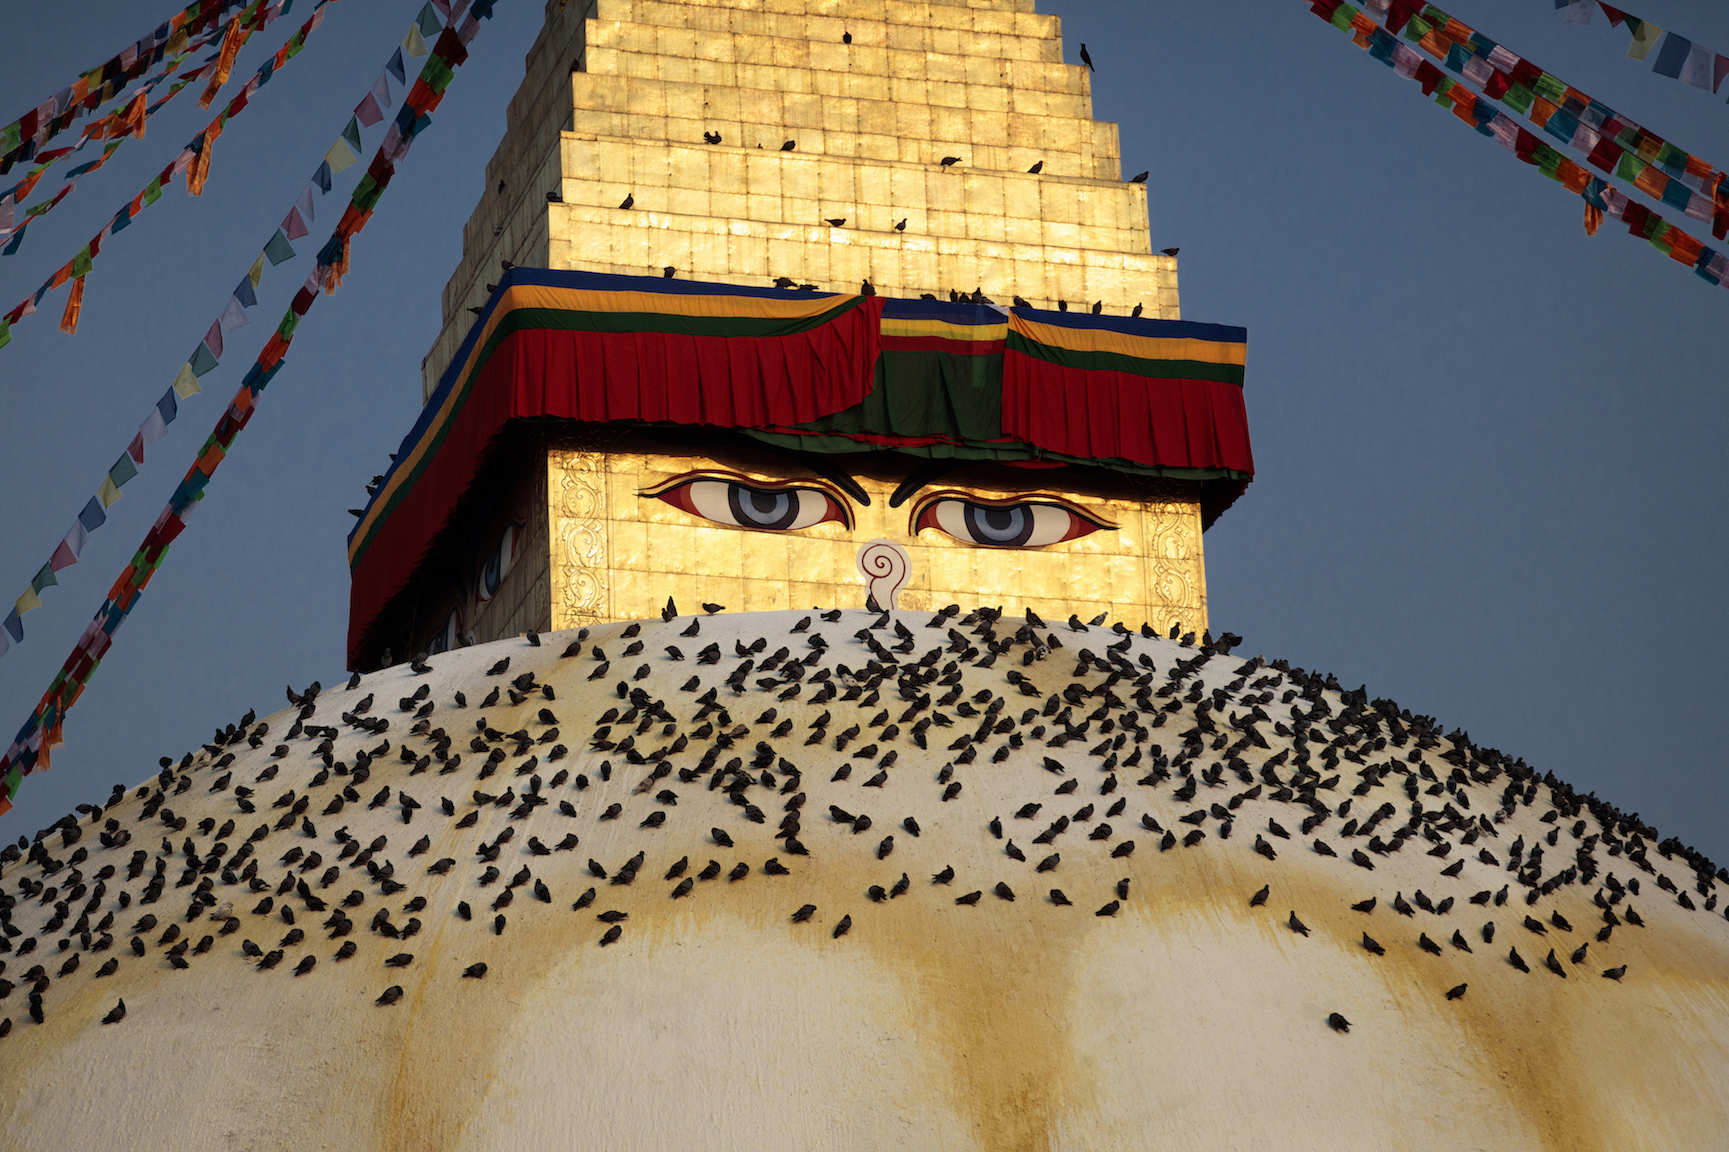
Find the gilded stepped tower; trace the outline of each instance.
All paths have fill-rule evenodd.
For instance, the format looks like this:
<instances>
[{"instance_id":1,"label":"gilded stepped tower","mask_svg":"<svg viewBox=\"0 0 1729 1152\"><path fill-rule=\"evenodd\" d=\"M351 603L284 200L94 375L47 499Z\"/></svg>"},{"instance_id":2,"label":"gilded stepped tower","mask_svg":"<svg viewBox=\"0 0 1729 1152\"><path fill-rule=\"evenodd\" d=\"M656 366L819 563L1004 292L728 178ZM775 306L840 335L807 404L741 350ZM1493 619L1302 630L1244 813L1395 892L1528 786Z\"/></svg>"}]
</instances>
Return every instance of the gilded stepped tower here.
<instances>
[{"instance_id":1,"label":"gilded stepped tower","mask_svg":"<svg viewBox=\"0 0 1729 1152\"><path fill-rule=\"evenodd\" d=\"M908 297L980 289L1003 304L1018 295L1040 309L1103 303L1107 311L1179 319L1175 260L1151 249L1145 187L1123 183L1116 125L1093 120L1088 69L1065 63L1058 18L1033 12L1033 0L925 0L696 0L674 3L645 0L549 1L546 28L527 58L527 78L510 106L508 132L487 169L486 192L464 231L464 258L444 291L444 329L423 366L424 387L430 395L505 261L529 267L656 275L669 265L684 279L767 285L779 276L828 291L855 292L866 278L884 295Z\"/></svg>"},{"instance_id":2,"label":"gilded stepped tower","mask_svg":"<svg viewBox=\"0 0 1729 1152\"><path fill-rule=\"evenodd\" d=\"M977 291L1026 315L1072 305L1075 314L1179 322L1175 258L1151 253L1145 184L1123 182L1115 125L1093 121L1088 68L1065 63L1058 19L1034 12L1032 0L903 3L898 0L695 0L571 0L551 4L464 239L464 257L443 292L444 329L422 365L425 396L432 400L466 340L485 329L511 267L764 289L778 282L824 293L945 302ZM764 458L760 443L696 453L566 420L529 437L521 420L486 449L493 470L455 505L443 545L418 539L407 549L424 558L415 581L399 581L387 622L352 630L356 665L459 643L652 615L668 597L753 610L863 602L854 555L872 537L902 540L912 560L904 607L926 608L979 595L1013 607L1118 614L1174 634L1207 629L1202 530L1236 496L1215 482L1245 480L1253 472L1121 467L1123 460L1083 460L1059 474L980 465L948 478L989 503L1039 493L1091 511L1108 532L1010 554L960 547L940 532L910 528L899 488L921 464L904 451L852 452L840 466L856 486L857 520L770 539L645 504L640 495L703 463L768 481L811 475ZM955 334L951 315L883 327L884 335ZM977 462L1015 438L1005 426L973 440ZM975 369L947 366L919 386L929 396ZM1241 348L1237 348L1234 409L1241 416Z\"/></svg>"}]
</instances>

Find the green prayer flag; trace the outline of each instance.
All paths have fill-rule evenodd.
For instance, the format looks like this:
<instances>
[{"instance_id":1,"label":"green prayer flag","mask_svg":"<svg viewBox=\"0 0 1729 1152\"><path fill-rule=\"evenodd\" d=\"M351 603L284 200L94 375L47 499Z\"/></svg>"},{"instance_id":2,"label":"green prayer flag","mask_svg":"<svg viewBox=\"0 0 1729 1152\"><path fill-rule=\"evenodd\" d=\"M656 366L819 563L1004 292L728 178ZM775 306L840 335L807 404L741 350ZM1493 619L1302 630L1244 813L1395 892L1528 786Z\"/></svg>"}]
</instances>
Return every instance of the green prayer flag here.
<instances>
[{"instance_id":1,"label":"green prayer flag","mask_svg":"<svg viewBox=\"0 0 1729 1152\"><path fill-rule=\"evenodd\" d=\"M89 245L85 245L76 254L72 263L72 276L77 277L85 275L91 270L92 262Z\"/></svg>"},{"instance_id":2,"label":"green prayer flag","mask_svg":"<svg viewBox=\"0 0 1729 1152\"><path fill-rule=\"evenodd\" d=\"M277 330L277 334L285 341L291 340L300 318L290 308L285 314Z\"/></svg>"},{"instance_id":3,"label":"green prayer flag","mask_svg":"<svg viewBox=\"0 0 1729 1152\"><path fill-rule=\"evenodd\" d=\"M208 347L201 341L189 363L190 368L195 376L202 376L216 367L218 363L217 359Z\"/></svg>"},{"instance_id":4,"label":"green prayer flag","mask_svg":"<svg viewBox=\"0 0 1729 1152\"><path fill-rule=\"evenodd\" d=\"M4 317L0 317L0 348L4 347L11 341L10 328L10 321Z\"/></svg>"},{"instance_id":5,"label":"green prayer flag","mask_svg":"<svg viewBox=\"0 0 1729 1152\"><path fill-rule=\"evenodd\" d=\"M1531 89L1522 84L1513 84L1502 98L1502 102L1508 107L1521 114L1527 113L1532 105L1534 98L1534 94Z\"/></svg>"},{"instance_id":6,"label":"green prayer flag","mask_svg":"<svg viewBox=\"0 0 1729 1152\"><path fill-rule=\"evenodd\" d=\"M441 32L441 27L437 13L431 4L427 3L417 16L416 23L423 37L435 38Z\"/></svg>"},{"instance_id":7,"label":"green prayer flag","mask_svg":"<svg viewBox=\"0 0 1729 1152\"><path fill-rule=\"evenodd\" d=\"M278 265L293 258L296 254L283 231L279 228L263 251L264 256L268 257L273 265Z\"/></svg>"},{"instance_id":8,"label":"green prayer flag","mask_svg":"<svg viewBox=\"0 0 1729 1152\"><path fill-rule=\"evenodd\" d=\"M30 586L33 591L39 593L47 586L57 585L57 580L50 563L45 563L39 571L33 578ZM127 459L129 463L129 457L122 457Z\"/></svg>"},{"instance_id":9,"label":"green prayer flag","mask_svg":"<svg viewBox=\"0 0 1729 1152\"><path fill-rule=\"evenodd\" d=\"M6 126L0 136L0 146L6 152L11 152L20 147L22 142L20 125L16 122Z\"/></svg>"},{"instance_id":10,"label":"green prayer flag","mask_svg":"<svg viewBox=\"0 0 1729 1152\"><path fill-rule=\"evenodd\" d=\"M348 142L355 152L359 153L362 149L360 130L356 117L352 117L342 133L342 138Z\"/></svg>"},{"instance_id":11,"label":"green prayer flag","mask_svg":"<svg viewBox=\"0 0 1729 1152\"><path fill-rule=\"evenodd\" d=\"M14 766L7 774L4 779L4 785L8 799L15 798L21 785L22 777L21 768Z\"/></svg>"},{"instance_id":12,"label":"green prayer flag","mask_svg":"<svg viewBox=\"0 0 1729 1152\"><path fill-rule=\"evenodd\" d=\"M152 180L145 190L143 196L143 202L146 206L154 204L160 197L162 193L162 181L159 177Z\"/></svg>"},{"instance_id":13,"label":"green prayer flag","mask_svg":"<svg viewBox=\"0 0 1729 1152\"><path fill-rule=\"evenodd\" d=\"M1341 31L1350 31L1353 18L1359 14L1359 10L1349 4L1342 4L1334 11L1330 22Z\"/></svg>"},{"instance_id":14,"label":"green prayer flag","mask_svg":"<svg viewBox=\"0 0 1729 1152\"><path fill-rule=\"evenodd\" d=\"M1630 182L1635 181L1646 167L1646 163L1635 156L1630 152L1623 152L1619 159L1615 178Z\"/></svg>"},{"instance_id":15,"label":"green prayer flag","mask_svg":"<svg viewBox=\"0 0 1729 1152\"><path fill-rule=\"evenodd\" d=\"M1407 23L1404 34L1406 39L1415 42L1419 41L1432 30L1433 25L1419 16L1413 15Z\"/></svg>"},{"instance_id":16,"label":"green prayer flag","mask_svg":"<svg viewBox=\"0 0 1729 1152\"><path fill-rule=\"evenodd\" d=\"M1546 99L1557 104L1561 102L1565 97L1567 85L1552 74L1544 72L1539 75L1534 84L1535 91Z\"/></svg>"},{"instance_id":17,"label":"green prayer flag","mask_svg":"<svg viewBox=\"0 0 1729 1152\"><path fill-rule=\"evenodd\" d=\"M137 469L129 454L123 453L109 471L109 477L118 488L137 475Z\"/></svg>"}]
</instances>

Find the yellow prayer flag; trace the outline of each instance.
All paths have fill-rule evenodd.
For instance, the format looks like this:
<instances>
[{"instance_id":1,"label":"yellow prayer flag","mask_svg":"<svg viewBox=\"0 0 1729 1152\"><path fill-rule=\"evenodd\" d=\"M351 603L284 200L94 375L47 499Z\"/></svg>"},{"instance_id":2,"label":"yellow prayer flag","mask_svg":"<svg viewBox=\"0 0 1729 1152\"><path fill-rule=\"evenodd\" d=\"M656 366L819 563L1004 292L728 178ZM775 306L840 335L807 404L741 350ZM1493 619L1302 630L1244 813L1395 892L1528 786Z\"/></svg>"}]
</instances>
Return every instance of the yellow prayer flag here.
<instances>
[{"instance_id":1,"label":"yellow prayer flag","mask_svg":"<svg viewBox=\"0 0 1729 1152\"><path fill-rule=\"evenodd\" d=\"M408 32L402 43L403 47L411 57L418 58L427 55L427 49L417 25L411 25Z\"/></svg>"},{"instance_id":2,"label":"yellow prayer flag","mask_svg":"<svg viewBox=\"0 0 1729 1152\"><path fill-rule=\"evenodd\" d=\"M251 284L254 289L258 288L261 282L264 263L264 257L261 253L249 271L248 276Z\"/></svg>"},{"instance_id":3,"label":"yellow prayer flag","mask_svg":"<svg viewBox=\"0 0 1729 1152\"><path fill-rule=\"evenodd\" d=\"M22 615L41 606L41 602L37 593L34 589L29 588L16 600L15 606L19 614Z\"/></svg>"},{"instance_id":4,"label":"yellow prayer flag","mask_svg":"<svg viewBox=\"0 0 1729 1152\"><path fill-rule=\"evenodd\" d=\"M105 478L95 495L101 500L105 509L121 498L122 494L111 478Z\"/></svg>"},{"instance_id":5,"label":"yellow prayer flag","mask_svg":"<svg viewBox=\"0 0 1729 1152\"><path fill-rule=\"evenodd\" d=\"M1643 22L1635 32L1626 55L1632 58L1642 60L1646 58L1650 50L1662 35L1664 30L1649 22Z\"/></svg>"},{"instance_id":6,"label":"yellow prayer flag","mask_svg":"<svg viewBox=\"0 0 1729 1152\"><path fill-rule=\"evenodd\" d=\"M339 137L327 152L324 158L331 168L332 173L339 173L356 162L357 158L346 142Z\"/></svg>"},{"instance_id":7,"label":"yellow prayer flag","mask_svg":"<svg viewBox=\"0 0 1729 1152\"><path fill-rule=\"evenodd\" d=\"M183 365L173 383L174 390L179 397L184 399L200 392L201 388L188 362Z\"/></svg>"}]
</instances>

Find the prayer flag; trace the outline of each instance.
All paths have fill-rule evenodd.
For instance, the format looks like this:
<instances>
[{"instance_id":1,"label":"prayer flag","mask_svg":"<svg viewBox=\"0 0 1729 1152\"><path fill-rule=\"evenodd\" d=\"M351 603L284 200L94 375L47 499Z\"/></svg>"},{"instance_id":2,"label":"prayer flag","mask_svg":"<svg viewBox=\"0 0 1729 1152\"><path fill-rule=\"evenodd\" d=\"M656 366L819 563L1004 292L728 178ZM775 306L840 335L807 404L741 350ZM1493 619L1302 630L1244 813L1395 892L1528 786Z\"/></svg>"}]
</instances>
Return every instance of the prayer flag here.
<instances>
[{"instance_id":1,"label":"prayer flag","mask_svg":"<svg viewBox=\"0 0 1729 1152\"><path fill-rule=\"evenodd\" d=\"M193 395L199 393L201 389L190 363L182 365L172 385L172 390L179 398L188 398Z\"/></svg>"},{"instance_id":2,"label":"prayer flag","mask_svg":"<svg viewBox=\"0 0 1729 1152\"><path fill-rule=\"evenodd\" d=\"M297 207L291 207L290 211L284 219L277 234L288 240L298 239L307 236L309 232Z\"/></svg>"},{"instance_id":3,"label":"prayer flag","mask_svg":"<svg viewBox=\"0 0 1729 1152\"><path fill-rule=\"evenodd\" d=\"M51 563L60 562L54 567L57 571L76 563L81 553L82 548L88 540L89 533L80 520L76 520L54 553Z\"/></svg>"},{"instance_id":4,"label":"prayer flag","mask_svg":"<svg viewBox=\"0 0 1729 1152\"><path fill-rule=\"evenodd\" d=\"M248 279L252 288L255 289L260 285L263 271L264 256L261 254L255 261L248 273Z\"/></svg>"},{"instance_id":5,"label":"prayer flag","mask_svg":"<svg viewBox=\"0 0 1729 1152\"><path fill-rule=\"evenodd\" d=\"M339 138L325 154L324 161L334 173L339 173L356 162L357 158L354 152L343 139Z\"/></svg>"},{"instance_id":6,"label":"prayer flag","mask_svg":"<svg viewBox=\"0 0 1729 1152\"><path fill-rule=\"evenodd\" d=\"M396 79L399 84L406 84L405 64L400 47L393 54L386 66L386 71Z\"/></svg>"},{"instance_id":7,"label":"prayer flag","mask_svg":"<svg viewBox=\"0 0 1729 1152\"><path fill-rule=\"evenodd\" d=\"M416 19L417 28L424 37L436 38L442 28L438 12L433 7L431 3L427 3L421 10Z\"/></svg>"},{"instance_id":8,"label":"prayer flag","mask_svg":"<svg viewBox=\"0 0 1729 1152\"><path fill-rule=\"evenodd\" d=\"M1664 30L1651 23L1629 17L1627 22L1633 36L1627 54L1631 58L1644 60Z\"/></svg>"},{"instance_id":9,"label":"prayer flag","mask_svg":"<svg viewBox=\"0 0 1729 1152\"><path fill-rule=\"evenodd\" d=\"M106 513L98 497L92 496L78 516L88 531L93 531L105 523Z\"/></svg>"},{"instance_id":10,"label":"prayer flag","mask_svg":"<svg viewBox=\"0 0 1729 1152\"><path fill-rule=\"evenodd\" d=\"M46 587L57 585L58 581L50 564L45 563L32 580L30 586L33 592L38 593Z\"/></svg>"},{"instance_id":11,"label":"prayer flag","mask_svg":"<svg viewBox=\"0 0 1729 1152\"><path fill-rule=\"evenodd\" d=\"M1729 58L1721 54L1714 54L1712 89L1714 93L1718 90L1725 76L1729 74Z\"/></svg>"},{"instance_id":12,"label":"prayer flag","mask_svg":"<svg viewBox=\"0 0 1729 1152\"><path fill-rule=\"evenodd\" d=\"M351 117L350 121L343 131L342 137L357 154L363 150L359 126L355 118Z\"/></svg>"},{"instance_id":13,"label":"prayer flag","mask_svg":"<svg viewBox=\"0 0 1729 1152\"><path fill-rule=\"evenodd\" d=\"M15 607L6 617L4 621L4 629L11 637L14 642L19 642L24 637L21 622L19 618L19 609Z\"/></svg>"},{"instance_id":14,"label":"prayer flag","mask_svg":"<svg viewBox=\"0 0 1729 1152\"><path fill-rule=\"evenodd\" d=\"M1690 44L1689 54L1681 68L1680 80L1687 85L1710 91L1714 91L1713 64L1714 53L1698 43Z\"/></svg>"},{"instance_id":15,"label":"prayer flag","mask_svg":"<svg viewBox=\"0 0 1729 1152\"><path fill-rule=\"evenodd\" d=\"M417 25L411 25L402 45L410 56L417 59L427 54L427 49Z\"/></svg>"},{"instance_id":16,"label":"prayer flag","mask_svg":"<svg viewBox=\"0 0 1729 1152\"><path fill-rule=\"evenodd\" d=\"M249 274L235 287L234 298L244 307L249 308L256 305L255 285Z\"/></svg>"},{"instance_id":17,"label":"prayer flag","mask_svg":"<svg viewBox=\"0 0 1729 1152\"><path fill-rule=\"evenodd\" d=\"M1592 0L1559 0L1556 7L1565 7L1564 23L1570 25L1589 25L1592 19L1591 4Z\"/></svg>"},{"instance_id":18,"label":"prayer flag","mask_svg":"<svg viewBox=\"0 0 1729 1152\"><path fill-rule=\"evenodd\" d=\"M101 500L105 508L110 506L120 498L122 494L111 478L105 477L96 494L97 498Z\"/></svg>"},{"instance_id":19,"label":"prayer flag","mask_svg":"<svg viewBox=\"0 0 1729 1152\"><path fill-rule=\"evenodd\" d=\"M169 388L157 403L156 407L164 425L171 424L177 417L178 406L175 389Z\"/></svg>"},{"instance_id":20,"label":"prayer flag","mask_svg":"<svg viewBox=\"0 0 1729 1152\"><path fill-rule=\"evenodd\" d=\"M217 319L212 324L203 341L204 345L215 359L219 361L224 351L221 319Z\"/></svg>"},{"instance_id":21,"label":"prayer flag","mask_svg":"<svg viewBox=\"0 0 1729 1152\"><path fill-rule=\"evenodd\" d=\"M273 265L278 265L294 257L295 253L290 244L283 230L279 229L272 238L263 251L263 255L269 258Z\"/></svg>"},{"instance_id":22,"label":"prayer flag","mask_svg":"<svg viewBox=\"0 0 1729 1152\"><path fill-rule=\"evenodd\" d=\"M1678 78L1691 50L1692 44L1688 39L1670 31L1664 40L1657 59L1653 67L1653 72L1673 78Z\"/></svg>"},{"instance_id":23,"label":"prayer flag","mask_svg":"<svg viewBox=\"0 0 1729 1152\"><path fill-rule=\"evenodd\" d=\"M355 109L355 118L362 124L369 127L381 121L384 114L374 96L370 92Z\"/></svg>"},{"instance_id":24,"label":"prayer flag","mask_svg":"<svg viewBox=\"0 0 1729 1152\"><path fill-rule=\"evenodd\" d=\"M1625 13L1614 7L1600 1L1600 6L1613 26L1619 26L1627 17Z\"/></svg>"},{"instance_id":25,"label":"prayer flag","mask_svg":"<svg viewBox=\"0 0 1729 1152\"><path fill-rule=\"evenodd\" d=\"M249 324L249 320L243 307L238 299L231 297L227 303L219 319L220 325L225 332L232 332Z\"/></svg>"},{"instance_id":26,"label":"prayer flag","mask_svg":"<svg viewBox=\"0 0 1729 1152\"><path fill-rule=\"evenodd\" d=\"M134 436L127 449L127 453L136 464L142 464L144 460L144 443L141 432Z\"/></svg>"},{"instance_id":27,"label":"prayer flag","mask_svg":"<svg viewBox=\"0 0 1729 1152\"><path fill-rule=\"evenodd\" d=\"M109 471L109 479L113 481L117 488L121 487L131 479L137 475L137 469L129 454L123 453Z\"/></svg>"},{"instance_id":28,"label":"prayer flag","mask_svg":"<svg viewBox=\"0 0 1729 1152\"><path fill-rule=\"evenodd\" d=\"M389 86L384 73L381 73L370 91L381 109L388 109L392 104Z\"/></svg>"},{"instance_id":29,"label":"prayer flag","mask_svg":"<svg viewBox=\"0 0 1729 1152\"><path fill-rule=\"evenodd\" d=\"M333 179L330 167L327 162L322 162L315 172L311 181L318 186L322 194L326 194L331 190Z\"/></svg>"},{"instance_id":30,"label":"prayer flag","mask_svg":"<svg viewBox=\"0 0 1729 1152\"><path fill-rule=\"evenodd\" d=\"M158 409L153 408L140 428L139 437L145 445L157 442L165 436L167 429L161 413Z\"/></svg>"},{"instance_id":31,"label":"prayer flag","mask_svg":"<svg viewBox=\"0 0 1729 1152\"><path fill-rule=\"evenodd\" d=\"M303 221L309 224L315 221L315 214L312 195L312 184L307 184L294 203L294 207L300 211Z\"/></svg>"},{"instance_id":32,"label":"prayer flag","mask_svg":"<svg viewBox=\"0 0 1729 1152\"><path fill-rule=\"evenodd\" d=\"M75 334L80 316L84 292L85 276L78 276L72 281L59 329L65 334Z\"/></svg>"},{"instance_id":33,"label":"prayer flag","mask_svg":"<svg viewBox=\"0 0 1729 1152\"><path fill-rule=\"evenodd\" d=\"M200 377L215 368L219 362L217 357L205 343L201 342L197 347L189 365L193 374Z\"/></svg>"},{"instance_id":34,"label":"prayer flag","mask_svg":"<svg viewBox=\"0 0 1729 1152\"><path fill-rule=\"evenodd\" d=\"M13 614L8 619L12 619L19 615L24 614L41 606L41 602L35 588L30 588L17 598Z\"/></svg>"}]
</instances>

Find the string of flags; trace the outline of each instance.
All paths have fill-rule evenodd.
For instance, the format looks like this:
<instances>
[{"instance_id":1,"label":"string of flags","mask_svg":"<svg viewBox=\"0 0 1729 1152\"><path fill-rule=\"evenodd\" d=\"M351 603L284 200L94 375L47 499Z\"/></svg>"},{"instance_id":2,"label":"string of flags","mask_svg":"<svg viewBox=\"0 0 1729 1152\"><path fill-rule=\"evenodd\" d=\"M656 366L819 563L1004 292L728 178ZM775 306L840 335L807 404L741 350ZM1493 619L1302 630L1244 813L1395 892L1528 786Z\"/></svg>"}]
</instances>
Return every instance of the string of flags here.
<instances>
[{"instance_id":1,"label":"string of flags","mask_svg":"<svg viewBox=\"0 0 1729 1152\"><path fill-rule=\"evenodd\" d=\"M100 107L132 81L167 56L186 55L224 30L222 17L231 9L245 7L245 0L198 0L99 66L84 74L17 120L0 128L0 176L8 173L15 164L34 159L45 144L84 115Z\"/></svg>"},{"instance_id":2,"label":"string of flags","mask_svg":"<svg viewBox=\"0 0 1729 1152\"><path fill-rule=\"evenodd\" d=\"M322 195L331 192L334 174L354 163L361 148L360 125L377 125L393 103L390 78L400 87L407 86L403 48L397 47L330 150L326 152L310 180L295 199L286 218L252 264L187 362L181 365L170 387L164 392L59 543L0 624L0 657L24 637L22 617L41 605L41 591L58 583L57 573L76 563L90 534L105 523L108 509L122 496L121 490L145 462L145 447L162 439L178 414L178 402L202 391L199 379L215 368L223 355L225 335L250 324L246 311L255 306L267 259L275 267L296 256L290 241L307 235L314 218L314 188ZM436 30L438 17L429 3L410 25L409 37L422 38L429 21ZM427 54L421 38L421 56Z\"/></svg>"},{"instance_id":3,"label":"string of flags","mask_svg":"<svg viewBox=\"0 0 1729 1152\"><path fill-rule=\"evenodd\" d=\"M24 228L59 205L75 188L81 177L103 167L128 137L144 138L147 120L188 86L207 76L211 77L199 105L206 108L219 88L227 82L235 54L255 32L267 26L292 6L293 0L279 0L267 8L260 8L266 0L257 0L229 23L212 31L200 46L219 35L224 36L224 47L176 83L162 99L153 105L147 101L151 91L177 69L188 53L172 58L160 73L148 79L117 111L87 126L78 145L38 153L35 158L39 163L16 186L0 193L0 241L17 232L13 241L0 250L0 254L13 255L18 249ZM69 170L65 185L50 199L30 207L19 224L16 208L55 162L77 152L93 140L110 140L97 159Z\"/></svg>"},{"instance_id":4,"label":"string of flags","mask_svg":"<svg viewBox=\"0 0 1729 1152\"><path fill-rule=\"evenodd\" d=\"M199 196L208 177L214 145L230 120L246 108L252 96L303 49L307 39L323 22L325 5L334 0L317 0L312 16L258 70L216 118L184 147L178 156L109 220L97 235L19 304L0 316L0 349L11 341L10 325L36 312L38 303L52 290L70 281L74 282L61 318L60 331L75 334L82 303L83 281L109 236L129 226L143 209L155 203L175 176L183 173L188 195ZM26 230L20 226L6 250L15 250ZM276 0L285 9L293 0Z\"/></svg>"},{"instance_id":5,"label":"string of flags","mask_svg":"<svg viewBox=\"0 0 1729 1152\"><path fill-rule=\"evenodd\" d=\"M1666 31L1652 22L1634 16L1601 0L1555 0L1555 8L1565 10L1564 23L1572 25L1589 25L1593 7L1600 7L1613 26L1626 25L1631 37L1626 56L1642 61L1650 58L1651 50L1661 41L1651 71L1716 94L1729 72L1729 56L1715 52L1673 31Z\"/></svg>"},{"instance_id":6,"label":"string of flags","mask_svg":"<svg viewBox=\"0 0 1729 1152\"><path fill-rule=\"evenodd\" d=\"M427 128L458 68L465 62L480 19L490 18L496 0L475 0L466 16L461 15L468 0L457 0L450 8L450 24L440 30L423 66L330 237L318 252L318 265L292 301L277 330L263 348L192 465L39 702L0 761L0 815L9 810L25 775L50 768L50 750L63 742L63 723L112 643L115 632L140 601L142 593L203 496L209 480L255 412L258 397L281 368L296 326L322 291L327 295L335 293L348 266L351 241L365 226L414 139Z\"/></svg>"},{"instance_id":7,"label":"string of flags","mask_svg":"<svg viewBox=\"0 0 1729 1152\"><path fill-rule=\"evenodd\" d=\"M1377 5L1386 15L1387 26L1342 0L1311 0L1311 11L1348 34L1371 56L1421 86L1423 91L1478 131L1494 139L1584 200L1586 230L1593 235L1604 216L1624 221L1629 230L1714 285L1729 286L1729 259L1596 177L1517 124L1513 118L1489 102L1494 97L1556 139L1585 155L1590 164L1694 219L1712 222L1718 240L1729 230L1729 177L1716 167L1672 145L1436 8L1419 0L1385 0ZM1400 32L1448 69L1481 86L1486 96L1451 78L1397 38Z\"/></svg>"}]
</instances>

